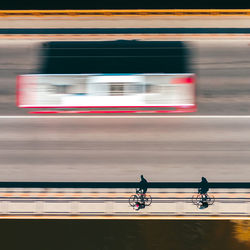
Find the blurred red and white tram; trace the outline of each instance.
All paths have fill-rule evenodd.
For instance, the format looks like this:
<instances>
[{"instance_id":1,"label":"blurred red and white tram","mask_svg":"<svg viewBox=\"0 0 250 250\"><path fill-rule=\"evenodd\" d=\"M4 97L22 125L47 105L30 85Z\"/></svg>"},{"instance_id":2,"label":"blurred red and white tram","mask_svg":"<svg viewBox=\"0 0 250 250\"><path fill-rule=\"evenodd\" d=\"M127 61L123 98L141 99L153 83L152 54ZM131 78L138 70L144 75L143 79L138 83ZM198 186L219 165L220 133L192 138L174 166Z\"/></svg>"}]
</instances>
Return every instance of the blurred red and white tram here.
<instances>
[{"instance_id":1,"label":"blurred red and white tram","mask_svg":"<svg viewBox=\"0 0 250 250\"><path fill-rule=\"evenodd\" d=\"M196 112L195 83L195 74L165 74L155 73L139 74L134 74L39 74L21 75L17 77L17 106L21 108L32 108L36 109L31 113L88 113L92 112L99 113L106 112L104 113L124 112L128 113L139 112L173 113L188 112Z\"/></svg>"}]
</instances>

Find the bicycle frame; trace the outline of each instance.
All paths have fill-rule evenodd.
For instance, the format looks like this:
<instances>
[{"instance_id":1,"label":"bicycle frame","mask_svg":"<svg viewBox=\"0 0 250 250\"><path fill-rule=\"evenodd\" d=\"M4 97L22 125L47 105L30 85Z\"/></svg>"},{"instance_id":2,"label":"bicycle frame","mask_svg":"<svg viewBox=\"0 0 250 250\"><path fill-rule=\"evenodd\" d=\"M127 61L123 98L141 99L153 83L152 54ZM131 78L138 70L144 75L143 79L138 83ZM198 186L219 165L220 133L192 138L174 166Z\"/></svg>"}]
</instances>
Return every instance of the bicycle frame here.
<instances>
[{"instance_id":1,"label":"bicycle frame","mask_svg":"<svg viewBox=\"0 0 250 250\"><path fill-rule=\"evenodd\" d=\"M152 203L152 199L150 195L148 195L144 194L142 190L136 189L136 194L131 196L129 199L129 204L133 207L135 206L138 201L142 203L146 206L148 206Z\"/></svg>"},{"instance_id":2,"label":"bicycle frame","mask_svg":"<svg viewBox=\"0 0 250 250\"><path fill-rule=\"evenodd\" d=\"M198 207L200 203L207 202L209 206L210 204L211 206L214 202L214 200L215 200L213 195L203 194L197 193L199 194L193 195L192 200L193 204L197 206Z\"/></svg>"}]
</instances>

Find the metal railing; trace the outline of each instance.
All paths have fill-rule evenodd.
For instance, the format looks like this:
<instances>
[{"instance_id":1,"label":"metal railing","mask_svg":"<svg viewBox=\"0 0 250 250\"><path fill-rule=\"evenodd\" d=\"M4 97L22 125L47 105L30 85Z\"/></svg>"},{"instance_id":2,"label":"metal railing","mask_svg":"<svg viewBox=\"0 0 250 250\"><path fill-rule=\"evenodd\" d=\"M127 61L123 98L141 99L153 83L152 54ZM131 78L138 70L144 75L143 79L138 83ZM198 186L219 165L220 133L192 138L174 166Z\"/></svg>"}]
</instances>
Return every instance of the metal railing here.
<instances>
[{"instance_id":1,"label":"metal railing","mask_svg":"<svg viewBox=\"0 0 250 250\"><path fill-rule=\"evenodd\" d=\"M25 215L29 216L36 215L68 215L72 216L76 215L81 216L91 216L102 215L106 216L111 215L116 215L123 216L147 214L149 216L154 216L158 215L165 216L173 216L177 215L188 216L236 216L240 217L243 216L250 217L250 201L244 199L236 201L232 199L227 200L217 199L215 204L204 210L200 210L191 203L190 199L169 199L153 200L152 204L139 212L134 210L128 203L128 200L124 198L119 200L111 199L62 199L58 198L46 199L40 199L10 198L0 199L0 218L7 215L18 216Z\"/></svg>"},{"instance_id":2,"label":"metal railing","mask_svg":"<svg viewBox=\"0 0 250 250\"><path fill-rule=\"evenodd\" d=\"M33 17L60 16L77 16L75 17L82 16L246 16L250 15L250 9L187 9L141 9L133 10L135 9L121 10L114 10L106 9L104 10L0 10L0 17L16 17L29 16Z\"/></svg>"}]
</instances>

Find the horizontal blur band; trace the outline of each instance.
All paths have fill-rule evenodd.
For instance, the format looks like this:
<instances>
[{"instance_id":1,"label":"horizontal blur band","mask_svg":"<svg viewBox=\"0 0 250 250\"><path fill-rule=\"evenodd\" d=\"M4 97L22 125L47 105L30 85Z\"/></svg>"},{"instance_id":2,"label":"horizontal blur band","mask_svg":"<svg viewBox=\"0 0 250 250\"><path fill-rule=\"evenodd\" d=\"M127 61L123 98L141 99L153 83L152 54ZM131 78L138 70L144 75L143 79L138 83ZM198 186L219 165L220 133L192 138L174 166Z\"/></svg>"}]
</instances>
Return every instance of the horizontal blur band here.
<instances>
[{"instance_id":1,"label":"horizontal blur band","mask_svg":"<svg viewBox=\"0 0 250 250\"><path fill-rule=\"evenodd\" d=\"M9 35L92 35L90 34L99 35L105 35L112 34L110 35L122 34L126 34L130 35L135 34L157 34L155 35L180 34L182 35L187 34L200 34L198 35L205 34L250 34L250 28L43 28L0 28L0 34Z\"/></svg>"},{"instance_id":2,"label":"horizontal blur band","mask_svg":"<svg viewBox=\"0 0 250 250\"><path fill-rule=\"evenodd\" d=\"M0 188L135 188L139 187L139 182L0 182ZM200 183L194 182L148 182L148 188L196 188L200 187ZM212 182L208 184L210 188L242 188L240 189L250 188L250 182Z\"/></svg>"},{"instance_id":3,"label":"horizontal blur band","mask_svg":"<svg viewBox=\"0 0 250 250\"><path fill-rule=\"evenodd\" d=\"M142 9L114 10L107 9L105 10L0 10L0 17L17 16L32 16L36 17L45 16L219 16L246 16L250 15L250 9Z\"/></svg>"},{"instance_id":4,"label":"horizontal blur band","mask_svg":"<svg viewBox=\"0 0 250 250\"><path fill-rule=\"evenodd\" d=\"M219 215L221 216L215 215L214 216L208 215L195 215L191 216L179 215L167 215L169 216L163 215L142 215L144 214L136 215L79 215L32 215L34 214L28 215L16 215L12 214L14 215L2 215L1 214L0 219L8 219L6 220L13 219L36 219L40 220L47 219L51 219L53 220L58 219L81 220L85 219L91 220L89 219L96 220L216 220L214 221L221 220L250 220L250 216L232 215Z\"/></svg>"}]
</instances>

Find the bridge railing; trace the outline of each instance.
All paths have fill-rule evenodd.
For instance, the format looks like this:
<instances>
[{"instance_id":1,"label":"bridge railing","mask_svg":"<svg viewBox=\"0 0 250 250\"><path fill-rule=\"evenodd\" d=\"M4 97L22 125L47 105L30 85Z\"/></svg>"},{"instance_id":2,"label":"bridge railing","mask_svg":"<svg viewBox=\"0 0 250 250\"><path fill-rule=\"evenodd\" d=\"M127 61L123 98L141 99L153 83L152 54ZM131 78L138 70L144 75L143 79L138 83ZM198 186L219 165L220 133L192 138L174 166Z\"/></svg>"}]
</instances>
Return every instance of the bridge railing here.
<instances>
[{"instance_id":1,"label":"bridge railing","mask_svg":"<svg viewBox=\"0 0 250 250\"><path fill-rule=\"evenodd\" d=\"M75 17L82 16L246 16L250 15L250 9L141 9L133 10L135 9L121 10L114 10L107 9L103 10L0 10L0 17L12 17L31 16L35 17L58 16L77 16Z\"/></svg>"},{"instance_id":2,"label":"bridge railing","mask_svg":"<svg viewBox=\"0 0 250 250\"><path fill-rule=\"evenodd\" d=\"M189 216L214 217L219 216L222 218L228 217L241 218L250 218L250 194L248 189L213 189L208 193L214 196L215 200L214 204L205 209L198 209L192 202L192 196L198 190L194 189L181 189L177 191L177 189L160 189L152 188L148 191L153 200L151 205L139 211L134 210L129 204L129 197L136 191L132 188L122 189L113 189L105 190L93 188L80 188L76 189L68 188L64 189L56 188L0 188L0 218L11 217L16 217L20 218L24 216L28 218L41 218L39 217L47 218L53 216L57 218L69 217L72 218L93 218L100 215L104 218L108 218L109 216L126 218L133 218L133 216L148 216L149 219L157 215L159 218L166 217L181 216L186 219Z\"/></svg>"}]
</instances>

